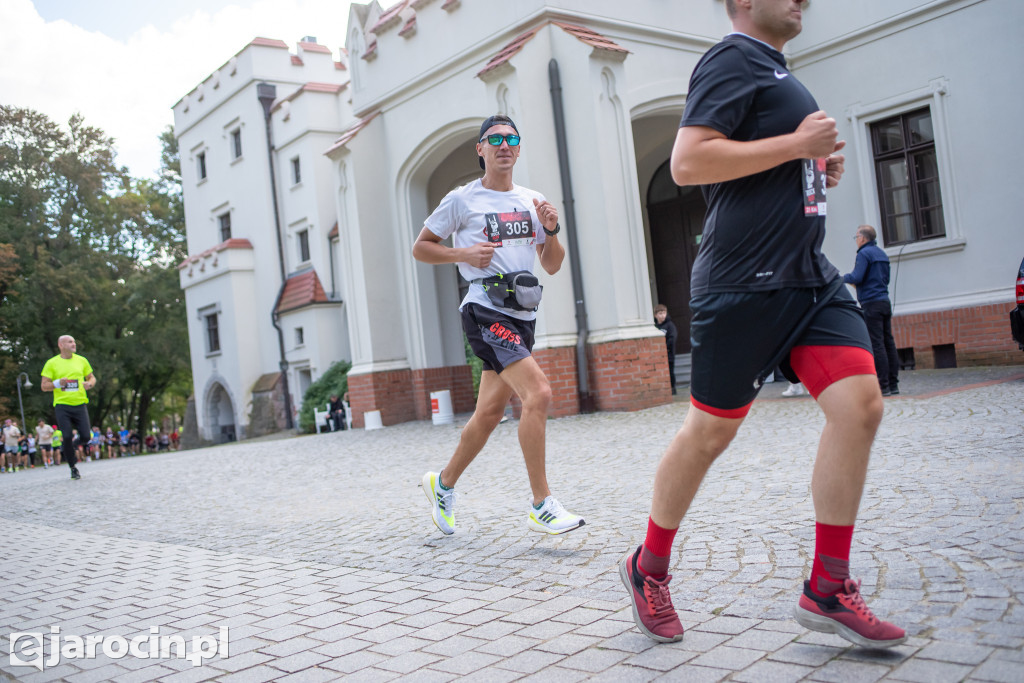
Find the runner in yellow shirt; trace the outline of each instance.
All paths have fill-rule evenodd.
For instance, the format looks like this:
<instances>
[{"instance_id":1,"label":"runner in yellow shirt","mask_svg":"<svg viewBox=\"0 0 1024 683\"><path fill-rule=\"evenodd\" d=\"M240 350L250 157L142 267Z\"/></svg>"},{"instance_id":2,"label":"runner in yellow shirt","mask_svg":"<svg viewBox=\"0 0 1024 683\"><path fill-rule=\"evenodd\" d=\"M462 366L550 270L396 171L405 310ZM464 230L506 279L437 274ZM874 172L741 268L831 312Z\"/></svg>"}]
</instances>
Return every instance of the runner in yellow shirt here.
<instances>
[{"instance_id":1,"label":"runner in yellow shirt","mask_svg":"<svg viewBox=\"0 0 1024 683\"><path fill-rule=\"evenodd\" d=\"M63 434L71 434L73 429L84 435L91 433L88 412L86 407L88 403L87 391L93 389L97 381L90 364L85 358L76 354L77 346L75 339L69 335L62 335L57 342L61 353L47 361L42 371L41 388L44 392L54 392L54 406L58 427ZM70 467L72 479L80 479L80 473L76 467L77 459L72 439L63 439L62 452L65 460Z\"/></svg>"}]
</instances>

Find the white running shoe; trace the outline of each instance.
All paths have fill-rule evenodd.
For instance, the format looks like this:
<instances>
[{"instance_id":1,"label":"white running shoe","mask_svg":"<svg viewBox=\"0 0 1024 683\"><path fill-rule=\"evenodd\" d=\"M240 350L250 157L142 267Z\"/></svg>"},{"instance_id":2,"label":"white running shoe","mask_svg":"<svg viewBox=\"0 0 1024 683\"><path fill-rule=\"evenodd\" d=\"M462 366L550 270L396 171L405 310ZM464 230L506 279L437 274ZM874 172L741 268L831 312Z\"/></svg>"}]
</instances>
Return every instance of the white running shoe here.
<instances>
[{"instance_id":1,"label":"white running shoe","mask_svg":"<svg viewBox=\"0 0 1024 683\"><path fill-rule=\"evenodd\" d=\"M432 507L432 519L439 530L446 535L454 534L455 526L454 512L455 502L455 489L446 489L441 486L439 473L427 472L422 479L421 486Z\"/></svg>"},{"instance_id":2,"label":"white running shoe","mask_svg":"<svg viewBox=\"0 0 1024 683\"><path fill-rule=\"evenodd\" d=\"M791 383L789 387L781 394L784 397L792 397L801 396L807 393L803 387L802 383Z\"/></svg>"},{"instance_id":3,"label":"white running shoe","mask_svg":"<svg viewBox=\"0 0 1024 683\"><path fill-rule=\"evenodd\" d=\"M585 519L567 511L554 497L549 495L545 499L541 508L536 510L531 503L530 506L528 520L528 526L533 530L550 534L561 534L575 529L585 525Z\"/></svg>"}]
</instances>

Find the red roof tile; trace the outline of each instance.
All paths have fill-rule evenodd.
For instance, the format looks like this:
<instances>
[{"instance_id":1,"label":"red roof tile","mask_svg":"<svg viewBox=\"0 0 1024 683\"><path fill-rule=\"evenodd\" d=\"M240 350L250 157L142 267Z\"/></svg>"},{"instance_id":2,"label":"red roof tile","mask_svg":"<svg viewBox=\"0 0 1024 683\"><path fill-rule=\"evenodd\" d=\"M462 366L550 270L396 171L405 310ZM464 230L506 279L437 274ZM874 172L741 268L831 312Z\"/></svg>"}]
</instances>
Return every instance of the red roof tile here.
<instances>
[{"instance_id":1,"label":"red roof tile","mask_svg":"<svg viewBox=\"0 0 1024 683\"><path fill-rule=\"evenodd\" d=\"M401 0L384 12L370 30L370 32L375 33L386 28L389 25L397 20L399 13L408 4L409 0Z\"/></svg>"},{"instance_id":2,"label":"red roof tile","mask_svg":"<svg viewBox=\"0 0 1024 683\"><path fill-rule=\"evenodd\" d=\"M200 253L186 257L177 267L179 270L191 263L197 263L202 259L215 253L229 249L253 249L252 243L247 239L235 238L231 238Z\"/></svg>"},{"instance_id":3,"label":"red roof tile","mask_svg":"<svg viewBox=\"0 0 1024 683\"><path fill-rule=\"evenodd\" d=\"M339 225L336 221L331 231L328 234L328 239L333 239L339 236Z\"/></svg>"},{"instance_id":4,"label":"red roof tile","mask_svg":"<svg viewBox=\"0 0 1024 683\"><path fill-rule=\"evenodd\" d=\"M301 58L295 55L291 55L290 59L292 64L301 66L304 65L304 64Z\"/></svg>"},{"instance_id":5,"label":"red roof tile","mask_svg":"<svg viewBox=\"0 0 1024 683\"><path fill-rule=\"evenodd\" d=\"M315 271L311 269L303 273L290 277L286 282L275 310L280 313L316 303L328 303L329 300Z\"/></svg>"},{"instance_id":6,"label":"red roof tile","mask_svg":"<svg viewBox=\"0 0 1024 683\"><path fill-rule=\"evenodd\" d=\"M529 40L542 28L539 26L521 34L498 52L476 76L480 76L508 62L514 55L518 53Z\"/></svg>"},{"instance_id":7,"label":"red roof tile","mask_svg":"<svg viewBox=\"0 0 1024 683\"><path fill-rule=\"evenodd\" d=\"M344 146L355 137L358 132L368 125L380 112L378 111L369 116L362 119L343 133L335 143L323 154L328 155L334 151Z\"/></svg>"},{"instance_id":8,"label":"red roof tile","mask_svg":"<svg viewBox=\"0 0 1024 683\"><path fill-rule=\"evenodd\" d=\"M287 45L284 41L277 39L272 39L260 37L256 37L246 46L253 45L288 49Z\"/></svg>"},{"instance_id":9,"label":"red roof tile","mask_svg":"<svg viewBox=\"0 0 1024 683\"><path fill-rule=\"evenodd\" d=\"M304 50L312 52L317 52L331 54L331 50L325 46L317 43L300 41L297 45Z\"/></svg>"},{"instance_id":10,"label":"red roof tile","mask_svg":"<svg viewBox=\"0 0 1024 683\"><path fill-rule=\"evenodd\" d=\"M599 49L628 54L629 51L623 48L610 39L586 27L559 22L551 22L585 43Z\"/></svg>"}]
</instances>

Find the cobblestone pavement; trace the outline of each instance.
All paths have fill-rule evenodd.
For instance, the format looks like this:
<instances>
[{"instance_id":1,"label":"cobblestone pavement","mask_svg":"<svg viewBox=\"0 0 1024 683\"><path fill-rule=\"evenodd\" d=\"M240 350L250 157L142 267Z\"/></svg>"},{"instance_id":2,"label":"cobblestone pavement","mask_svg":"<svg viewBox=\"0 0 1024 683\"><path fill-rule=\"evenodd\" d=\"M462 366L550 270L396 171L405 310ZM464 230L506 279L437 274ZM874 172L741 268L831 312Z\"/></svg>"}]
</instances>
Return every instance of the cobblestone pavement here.
<instances>
[{"instance_id":1,"label":"cobblestone pavement","mask_svg":"<svg viewBox=\"0 0 1024 683\"><path fill-rule=\"evenodd\" d=\"M635 630L615 566L620 556L643 539L656 462L685 415L687 401L635 413L588 415L548 422L549 478L560 501L587 518L587 526L558 538L530 532L525 524L529 494L514 422L502 424L459 484L458 533L446 538L433 527L419 482L424 470L441 468L456 444L465 415L445 427L422 422L387 428L233 444L209 449L83 464L81 482L69 481L66 467L1 475L0 639L16 631L131 637L154 632L200 637L229 628L230 654L195 667L187 660L105 656L65 660L42 670L13 666L1 643L0 679L89 681L449 680L464 677L482 681L673 680L698 681L1024 681L1024 367L904 373L902 396L887 400L854 542L851 566L875 612L906 627L912 638L890 652L858 650L835 636L806 632L791 617L814 541L809 472L823 419L811 399L778 397L786 384L767 386L733 445L712 468L676 540L672 597L688 630L683 642L658 646Z\"/></svg>"}]
</instances>

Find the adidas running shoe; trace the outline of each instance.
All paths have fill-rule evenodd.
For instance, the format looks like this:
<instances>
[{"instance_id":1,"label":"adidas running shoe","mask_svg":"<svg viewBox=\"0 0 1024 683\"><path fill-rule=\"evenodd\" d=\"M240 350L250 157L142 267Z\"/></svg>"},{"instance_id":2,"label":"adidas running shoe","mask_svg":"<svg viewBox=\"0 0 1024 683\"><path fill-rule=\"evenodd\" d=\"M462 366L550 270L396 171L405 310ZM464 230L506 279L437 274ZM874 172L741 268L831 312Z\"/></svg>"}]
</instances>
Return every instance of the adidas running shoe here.
<instances>
[{"instance_id":1,"label":"adidas running shoe","mask_svg":"<svg viewBox=\"0 0 1024 683\"><path fill-rule=\"evenodd\" d=\"M684 633L684 629L673 606L668 588L671 574L660 580L649 576L645 576L638 570L637 561L640 551L639 547L635 552L628 553L619 561L619 570L620 578L629 592L634 620L639 630L652 639L659 642L672 642L682 640Z\"/></svg>"},{"instance_id":2,"label":"adidas running shoe","mask_svg":"<svg viewBox=\"0 0 1024 683\"><path fill-rule=\"evenodd\" d=\"M804 590L794 611L797 623L810 630L835 634L861 647L868 648L888 648L904 643L906 639L905 631L891 623L878 619L866 605L860 593L860 580L846 579L840 592L834 596L822 598L814 594L808 581L804 581Z\"/></svg>"},{"instance_id":3,"label":"adidas running shoe","mask_svg":"<svg viewBox=\"0 0 1024 683\"><path fill-rule=\"evenodd\" d=\"M554 497L549 495L544 501L540 509L536 509L531 503L529 511L528 524L532 530L550 534L561 534L575 529L585 525L584 519L567 511Z\"/></svg>"},{"instance_id":4,"label":"adidas running shoe","mask_svg":"<svg viewBox=\"0 0 1024 683\"><path fill-rule=\"evenodd\" d=\"M421 486L432 507L432 519L439 530L446 535L454 534L455 520L454 516L455 498L455 489L446 489L441 486L439 473L427 472L423 477Z\"/></svg>"}]
</instances>

